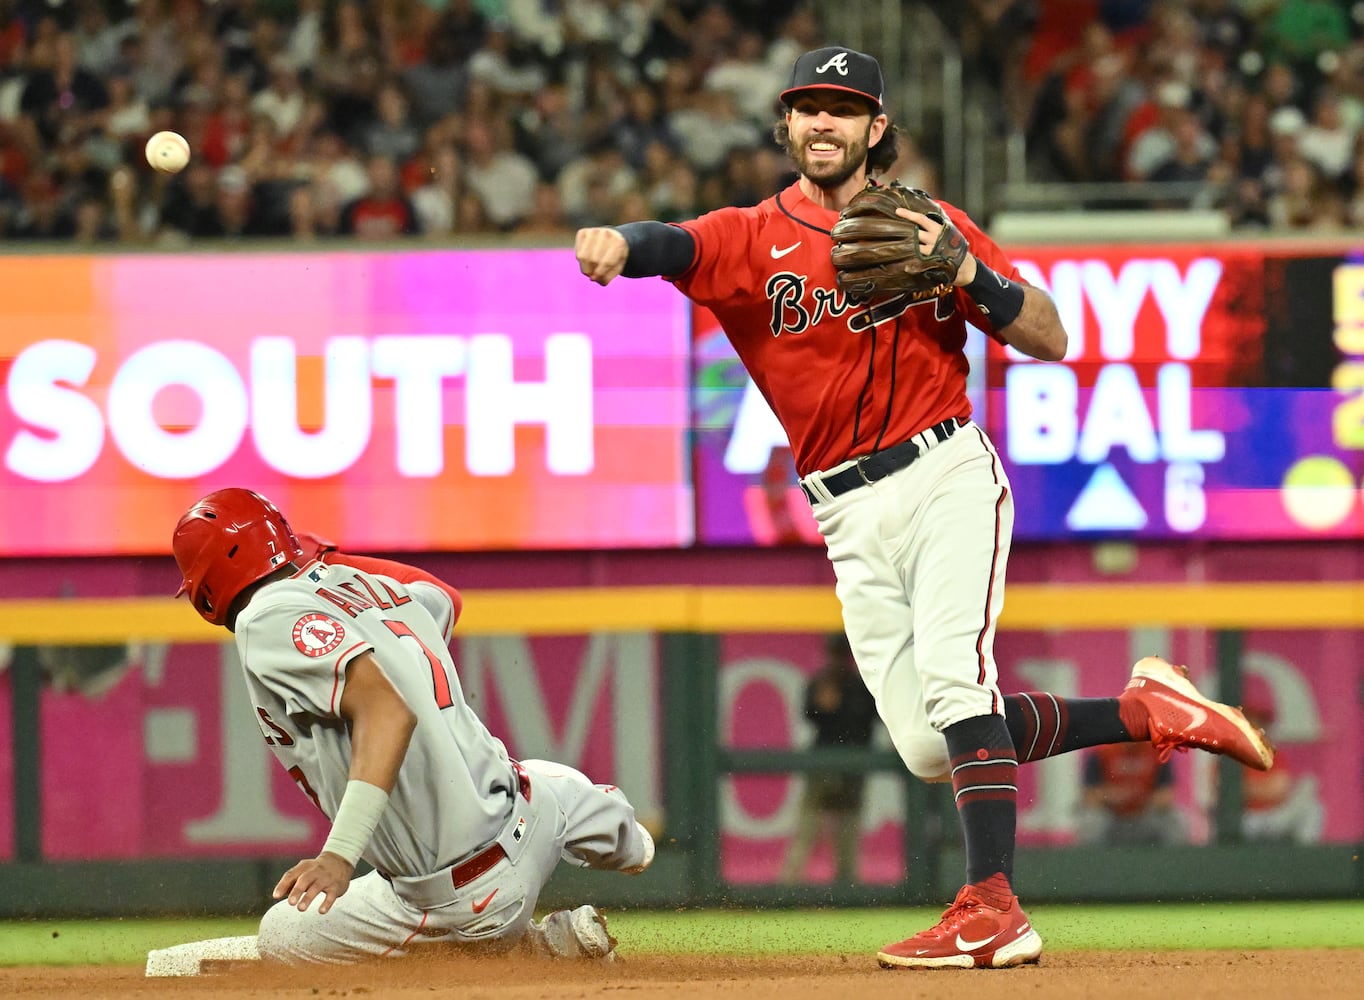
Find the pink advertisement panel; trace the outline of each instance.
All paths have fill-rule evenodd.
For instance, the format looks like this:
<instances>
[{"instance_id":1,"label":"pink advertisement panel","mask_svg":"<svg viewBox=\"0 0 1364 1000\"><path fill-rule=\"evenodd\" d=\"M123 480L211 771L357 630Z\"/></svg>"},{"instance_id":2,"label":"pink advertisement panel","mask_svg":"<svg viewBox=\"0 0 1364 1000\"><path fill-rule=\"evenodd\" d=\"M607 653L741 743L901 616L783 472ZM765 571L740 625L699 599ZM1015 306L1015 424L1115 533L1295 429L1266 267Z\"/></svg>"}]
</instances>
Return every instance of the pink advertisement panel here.
<instances>
[{"instance_id":1,"label":"pink advertisement panel","mask_svg":"<svg viewBox=\"0 0 1364 1000\"><path fill-rule=\"evenodd\" d=\"M47 860L312 855L326 835L326 821L269 753L249 702L233 646L194 644L65 651L44 661L46 685L42 697L42 850ZM465 696L515 755L566 761L596 778L626 786L641 815L655 820L660 814L660 711L652 636L613 634L529 640L516 636L464 639L457 647ZM0 676L0 705L8 706L8 676ZM11 855L10 823L5 824L0 845ZM0 792L4 794L9 768L0 764ZM0 794L0 804L8 812L13 795Z\"/></svg>"},{"instance_id":2,"label":"pink advertisement panel","mask_svg":"<svg viewBox=\"0 0 1364 1000\"><path fill-rule=\"evenodd\" d=\"M77 658L68 652L48 658L42 705L43 851L52 860L307 854L326 834L322 818L271 757L252 715L231 646L179 645L105 649ZM561 760L627 790L645 820L665 823L661 734L667 709L660 701L658 637L638 632L574 637L466 637L455 648L467 697L514 755ZM1246 702L1263 708L1298 802L1315 808L1320 819L1311 839L1347 843L1364 836L1364 779L1357 764L1364 720L1356 695L1364 678L1358 634L1263 632L1246 635ZM1132 660L1151 651L1187 662L1201 687L1215 686L1211 634L1145 629L1061 634L1015 633L1001 637L998 650L1004 691L1047 690L1071 697L1111 697L1124 686ZM806 746L811 734L802 712L805 684L823 660L823 638L817 634L724 636L719 711L721 739L734 748L790 749ZM776 881L797 821L800 785L787 775L751 775L721 782L722 873L737 884ZM1020 841L1029 846L1074 844L1084 755L1070 754L1021 769ZM902 876L903 781L887 772L869 779L860 816L859 878L889 884ZM1210 839L1216 758L1192 752L1174 759L1177 800L1192 843ZM822 882L834 874L828 842L820 842L801 877ZM0 755L0 811L9 805L7 755ZM0 857L13 852L8 822L0 823ZM8 708L8 675L0 676L0 708ZM882 731L873 745L889 746Z\"/></svg>"},{"instance_id":3,"label":"pink advertisement panel","mask_svg":"<svg viewBox=\"0 0 1364 1000\"><path fill-rule=\"evenodd\" d=\"M0 507L30 512L25 519L0 518L0 556L164 554L175 519L201 494L229 484L256 488L281 504L299 526L367 550L416 551L680 546L692 541L692 505L686 456L688 319L684 301L662 282L616 282L606 290L585 281L567 250L457 252L13 257L0 277Z\"/></svg>"},{"instance_id":4,"label":"pink advertisement panel","mask_svg":"<svg viewBox=\"0 0 1364 1000\"><path fill-rule=\"evenodd\" d=\"M1364 715L1356 695L1364 681L1359 636L1334 633L1258 632L1246 635L1244 704L1259 711L1281 756L1275 771L1286 781L1280 811L1288 817L1287 831L1306 842L1352 842L1364 835L1364 775L1360 772L1358 747L1364 744ZM1211 633L1146 629L1138 631L1015 633L1000 638L997 649L1003 692L1048 691L1069 697L1110 698L1124 687L1134 660L1156 651L1187 664L1201 689L1216 692L1216 670ZM726 636L720 689L722 737L733 748L784 749L804 745L812 733L802 714L805 684L822 662L820 636ZM722 790L722 870L726 879L740 884L779 881L799 812L800 780L789 776L759 775L738 777ZM1028 847L1076 844L1086 754L1078 751L1020 768L1019 843ZM869 780L862 798L858 878L866 883L892 883L903 877L903 780L887 771ZM1211 839L1218 757L1191 751L1173 758L1176 805L1189 843L1206 843ZM835 875L831 836L821 836L803 871L803 880L828 883ZM872 746L889 747L888 738L879 724ZM1278 833L1270 816L1260 816L1258 829Z\"/></svg>"}]
</instances>

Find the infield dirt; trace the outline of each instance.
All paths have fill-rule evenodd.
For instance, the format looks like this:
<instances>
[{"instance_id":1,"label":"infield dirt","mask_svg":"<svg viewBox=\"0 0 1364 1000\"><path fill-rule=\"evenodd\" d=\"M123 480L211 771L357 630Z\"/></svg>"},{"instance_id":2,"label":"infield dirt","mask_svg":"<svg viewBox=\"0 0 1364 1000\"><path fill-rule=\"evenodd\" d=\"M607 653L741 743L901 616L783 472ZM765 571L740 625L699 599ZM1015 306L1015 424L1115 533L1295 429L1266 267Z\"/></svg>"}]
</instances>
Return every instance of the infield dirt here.
<instances>
[{"instance_id":1,"label":"infield dirt","mask_svg":"<svg viewBox=\"0 0 1364 1000\"><path fill-rule=\"evenodd\" d=\"M603 967L493 959L406 960L357 967L300 970L252 969L187 979L147 979L136 966L0 968L0 995L29 998L102 998L219 997L241 1000L317 997L348 997L381 1000L456 996L470 1000L531 1000L609 996L631 998L742 998L749 1000L928 998L935 1000L979 1000L985 990L1050 1000L1120 997L1124 1000L1152 1000L1255 997L1259 1000L1364 996L1364 951L1357 950L1274 951L1070 952L1044 956L1041 965L1001 971L885 971L869 956L715 958L646 956Z\"/></svg>"}]
</instances>

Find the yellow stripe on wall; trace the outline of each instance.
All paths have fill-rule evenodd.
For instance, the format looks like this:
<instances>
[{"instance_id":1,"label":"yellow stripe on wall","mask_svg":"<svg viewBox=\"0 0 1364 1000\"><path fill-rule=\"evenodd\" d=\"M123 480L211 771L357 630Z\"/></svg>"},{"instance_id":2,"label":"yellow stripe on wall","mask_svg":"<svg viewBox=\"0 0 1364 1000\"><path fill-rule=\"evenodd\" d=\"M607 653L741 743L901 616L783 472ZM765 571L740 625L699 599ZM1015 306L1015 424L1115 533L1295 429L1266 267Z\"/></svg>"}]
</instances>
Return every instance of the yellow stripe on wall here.
<instances>
[{"instance_id":1,"label":"yellow stripe on wall","mask_svg":"<svg viewBox=\"0 0 1364 1000\"><path fill-rule=\"evenodd\" d=\"M842 622L832 586L736 587L659 586L467 591L459 631L463 634L563 635L607 631L786 632L838 630ZM1149 625L1238 629L1319 629L1364 627L1364 583L1311 583L1079 585L1051 584L1010 586L1001 630L1100 629ZM121 643L129 641L212 642L227 635L202 621L185 602L164 598L74 599L0 601L0 640L16 645Z\"/></svg>"}]
</instances>

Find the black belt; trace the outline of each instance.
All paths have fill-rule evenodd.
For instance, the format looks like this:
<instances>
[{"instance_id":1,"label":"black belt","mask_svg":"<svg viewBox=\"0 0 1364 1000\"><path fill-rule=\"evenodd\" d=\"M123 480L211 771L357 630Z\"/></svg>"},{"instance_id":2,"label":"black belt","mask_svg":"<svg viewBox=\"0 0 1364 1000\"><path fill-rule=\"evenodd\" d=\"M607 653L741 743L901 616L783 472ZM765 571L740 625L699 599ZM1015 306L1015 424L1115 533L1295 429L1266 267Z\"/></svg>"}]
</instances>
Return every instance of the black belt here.
<instances>
[{"instance_id":1,"label":"black belt","mask_svg":"<svg viewBox=\"0 0 1364 1000\"><path fill-rule=\"evenodd\" d=\"M836 497L864 485L869 485L907 467L919 458L925 450L914 438L923 435L932 435L939 444L952 436L960 425L957 419L952 418L935 425L903 442L890 448L855 459L855 464L839 472L823 477L820 481L831 496ZM820 501L806 484L802 483L802 489L808 501L813 504Z\"/></svg>"}]
</instances>

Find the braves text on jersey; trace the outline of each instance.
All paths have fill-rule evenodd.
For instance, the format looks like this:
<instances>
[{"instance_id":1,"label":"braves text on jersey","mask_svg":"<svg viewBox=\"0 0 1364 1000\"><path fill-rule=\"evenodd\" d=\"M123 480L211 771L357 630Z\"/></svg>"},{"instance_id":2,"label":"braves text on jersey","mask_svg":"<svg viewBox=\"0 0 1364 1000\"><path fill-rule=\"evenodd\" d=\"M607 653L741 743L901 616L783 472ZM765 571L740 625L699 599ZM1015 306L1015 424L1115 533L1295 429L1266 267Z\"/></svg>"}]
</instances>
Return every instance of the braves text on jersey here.
<instances>
[{"instance_id":1,"label":"braves text on jersey","mask_svg":"<svg viewBox=\"0 0 1364 1000\"><path fill-rule=\"evenodd\" d=\"M747 369L789 436L797 469L802 476L896 444L943 420L970 417L971 407L966 395L967 362L963 351L968 322L994 335L990 320L960 288L949 296L913 304L900 297L869 305L852 305L838 288L831 259L831 230L839 213L813 204L796 183L753 208L724 208L679 225L693 235L697 248L692 267L672 281L686 296L713 311ZM1014 281L1022 281L1009 259L959 208L939 202L982 262Z\"/></svg>"}]
</instances>

